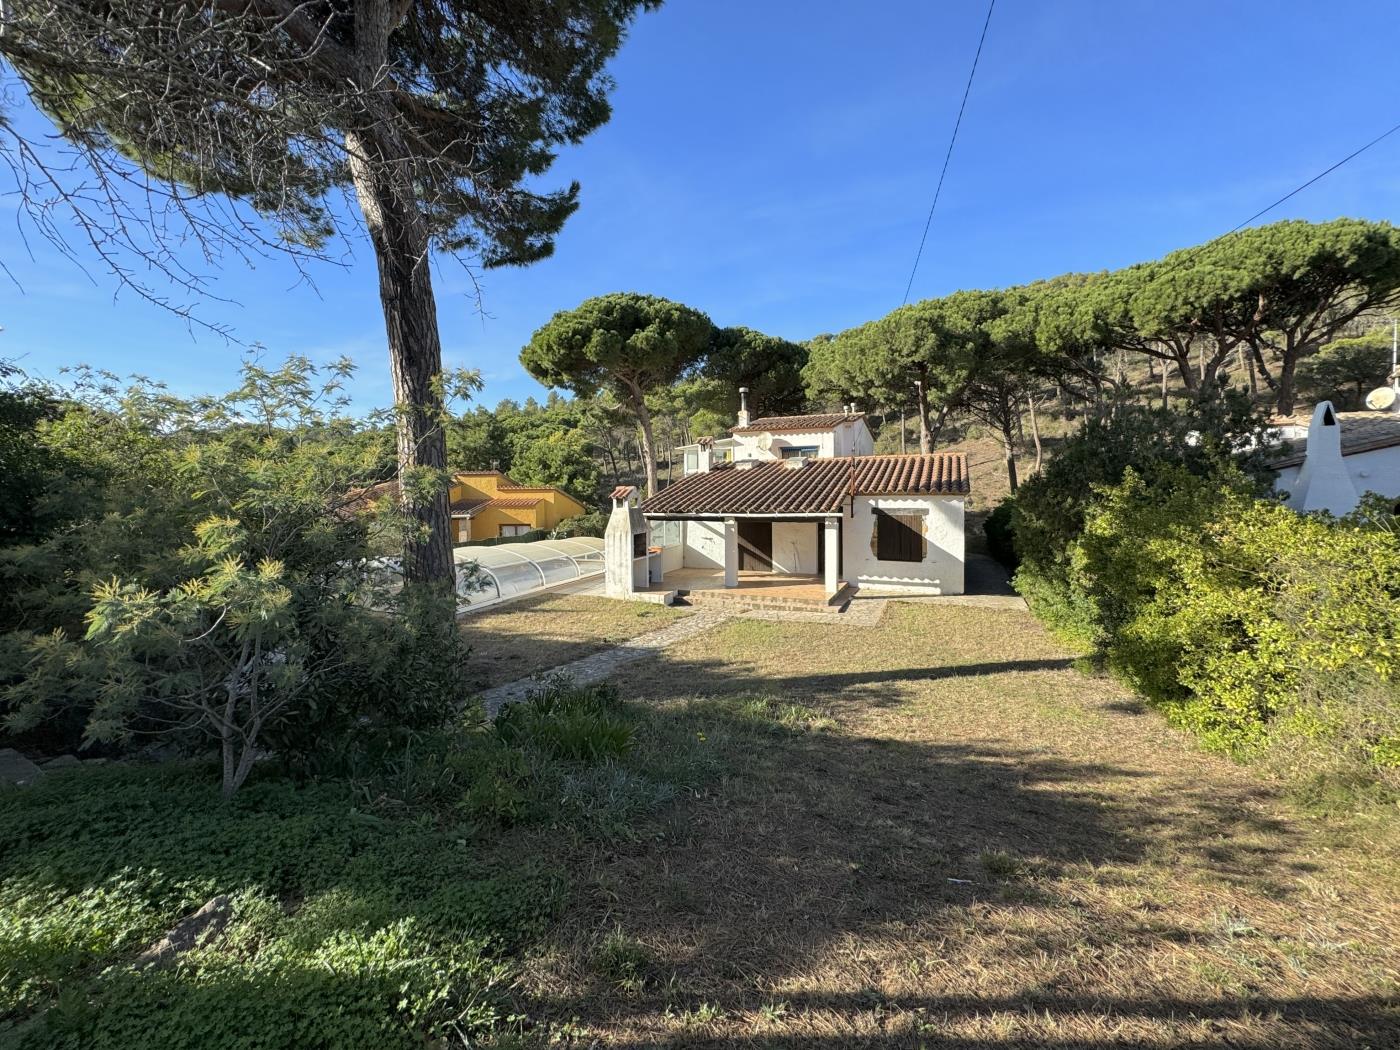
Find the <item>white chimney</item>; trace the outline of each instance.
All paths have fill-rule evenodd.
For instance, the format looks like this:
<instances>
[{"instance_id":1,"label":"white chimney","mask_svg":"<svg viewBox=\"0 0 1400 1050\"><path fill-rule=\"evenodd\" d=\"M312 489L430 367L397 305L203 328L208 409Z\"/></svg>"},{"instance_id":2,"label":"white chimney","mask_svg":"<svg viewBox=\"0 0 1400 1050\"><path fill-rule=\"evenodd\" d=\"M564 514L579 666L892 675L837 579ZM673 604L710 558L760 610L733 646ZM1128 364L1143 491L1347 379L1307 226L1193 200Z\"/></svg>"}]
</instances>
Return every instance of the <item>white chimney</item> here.
<instances>
[{"instance_id":1,"label":"white chimney","mask_svg":"<svg viewBox=\"0 0 1400 1050\"><path fill-rule=\"evenodd\" d=\"M750 416L748 407L747 396L749 392L749 388L745 386L739 387L740 405L737 415L737 426L741 428L746 427L750 424Z\"/></svg>"},{"instance_id":2,"label":"white chimney","mask_svg":"<svg viewBox=\"0 0 1400 1050\"><path fill-rule=\"evenodd\" d=\"M1331 403L1323 400L1316 405L1308 430L1304 461L1292 488L1288 507L1298 511L1326 510L1338 515L1347 514L1360 502L1342 455L1340 421Z\"/></svg>"},{"instance_id":3,"label":"white chimney","mask_svg":"<svg viewBox=\"0 0 1400 1050\"><path fill-rule=\"evenodd\" d=\"M711 439L703 438L699 442L699 447L697 453L697 472L709 472L713 466L713 448Z\"/></svg>"}]
</instances>

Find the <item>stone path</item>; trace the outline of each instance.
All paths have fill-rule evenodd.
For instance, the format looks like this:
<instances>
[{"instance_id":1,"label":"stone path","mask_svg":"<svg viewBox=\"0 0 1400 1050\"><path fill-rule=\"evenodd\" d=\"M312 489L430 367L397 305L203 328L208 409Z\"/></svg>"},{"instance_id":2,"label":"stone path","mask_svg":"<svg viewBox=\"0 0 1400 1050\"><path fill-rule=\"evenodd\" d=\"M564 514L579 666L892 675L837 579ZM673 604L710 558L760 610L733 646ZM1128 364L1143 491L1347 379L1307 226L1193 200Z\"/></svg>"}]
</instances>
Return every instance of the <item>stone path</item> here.
<instances>
[{"instance_id":1,"label":"stone path","mask_svg":"<svg viewBox=\"0 0 1400 1050\"><path fill-rule=\"evenodd\" d=\"M600 681L607 677L617 668L649 656L669 646L707 630L732 618L732 612L706 609L677 620L663 628L633 638L613 648L549 669L531 677L514 681L486 690L481 694L488 719L494 719L504 705L523 700L529 691L539 686L541 677L553 674L565 674L582 684Z\"/></svg>"}]
</instances>

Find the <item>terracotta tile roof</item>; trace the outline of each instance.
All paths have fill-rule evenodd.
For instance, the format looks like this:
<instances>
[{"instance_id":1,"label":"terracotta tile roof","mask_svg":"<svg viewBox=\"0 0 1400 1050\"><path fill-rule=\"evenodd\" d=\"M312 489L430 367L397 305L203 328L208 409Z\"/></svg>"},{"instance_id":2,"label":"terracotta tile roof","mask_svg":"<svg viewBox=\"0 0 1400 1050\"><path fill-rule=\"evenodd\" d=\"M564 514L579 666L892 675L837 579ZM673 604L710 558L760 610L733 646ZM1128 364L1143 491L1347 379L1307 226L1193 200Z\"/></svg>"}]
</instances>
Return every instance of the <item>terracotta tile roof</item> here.
<instances>
[{"instance_id":1,"label":"terracotta tile roof","mask_svg":"<svg viewBox=\"0 0 1400 1050\"><path fill-rule=\"evenodd\" d=\"M487 508L514 509L525 509L533 507L545 501L545 497L508 497L504 498L497 498L487 501L483 506Z\"/></svg>"},{"instance_id":2,"label":"terracotta tile roof","mask_svg":"<svg viewBox=\"0 0 1400 1050\"><path fill-rule=\"evenodd\" d=\"M610 499L616 501L621 501L629 499L636 490L636 486L622 485L614 488L610 494Z\"/></svg>"},{"instance_id":3,"label":"terracotta tile roof","mask_svg":"<svg viewBox=\"0 0 1400 1050\"><path fill-rule=\"evenodd\" d=\"M1344 456L1391 447L1400 446L1400 415L1388 412L1359 411L1336 413L1337 419L1341 426L1341 448ZM1271 461L1268 465L1276 469L1302 464L1305 458L1307 441L1305 436L1288 439L1289 453ZM1305 428L1311 423L1311 413L1306 417L1298 416L1272 419L1270 422L1277 426L1299 426Z\"/></svg>"},{"instance_id":4,"label":"terracotta tile roof","mask_svg":"<svg viewBox=\"0 0 1400 1050\"><path fill-rule=\"evenodd\" d=\"M843 422L864 418L863 414L852 415L837 413L772 417L764 417L752 421L746 426L731 428L731 433L793 432L804 432L828 430Z\"/></svg>"},{"instance_id":5,"label":"terracotta tile roof","mask_svg":"<svg viewBox=\"0 0 1400 1050\"><path fill-rule=\"evenodd\" d=\"M844 458L808 459L800 466L791 465L797 461L761 461L749 468L724 463L707 472L691 474L643 502L642 509L648 515L838 513L850 495L966 495L971 489L965 453L937 453L928 455L884 455Z\"/></svg>"},{"instance_id":6,"label":"terracotta tile roof","mask_svg":"<svg viewBox=\"0 0 1400 1050\"><path fill-rule=\"evenodd\" d=\"M464 497L450 502L450 510L453 515L469 515L492 501L483 497Z\"/></svg>"}]
</instances>

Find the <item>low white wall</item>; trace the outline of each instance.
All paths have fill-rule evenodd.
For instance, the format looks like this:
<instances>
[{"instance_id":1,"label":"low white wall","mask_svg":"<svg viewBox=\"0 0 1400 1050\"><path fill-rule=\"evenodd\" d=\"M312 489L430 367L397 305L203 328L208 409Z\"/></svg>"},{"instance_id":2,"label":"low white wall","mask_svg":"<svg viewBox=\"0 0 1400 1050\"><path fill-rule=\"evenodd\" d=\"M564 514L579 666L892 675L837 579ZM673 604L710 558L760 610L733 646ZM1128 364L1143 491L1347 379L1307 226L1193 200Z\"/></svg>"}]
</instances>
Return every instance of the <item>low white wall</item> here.
<instances>
[{"instance_id":1,"label":"low white wall","mask_svg":"<svg viewBox=\"0 0 1400 1050\"><path fill-rule=\"evenodd\" d=\"M817 573L818 532L820 525L816 522L779 522L772 524L772 559L774 571L781 573L813 575Z\"/></svg>"},{"instance_id":2,"label":"low white wall","mask_svg":"<svg viewBox=\"0 0 1400 1050\"><path fill-rule=\"evenodd\" d=\"M662 573L669 573L684 566L684 544L678 544L662 548Z\"/></svg>"},{"instance_id":3,"label":"low white wall","mask_svg":"<svg viewBox=\"0 0 1400 1050\"><path fill-rule=\"evenodd\" d=\"M960 594L964 591L965 550L964 545L964 505L962 499L931 497L877 497L859 496L855 498L854 514L843 515L843 555L842 578L859 586L919 593ZM877 508L894 513L924 513L925 519L926 556L922 562L886 562L875 558L873 541L876 521L873 511Z\"/></svg>"},{"instance_id":4,"label":"low white wall","mask_svg":"<svg viewBox=\"0 0 1400 1050\"><path fill-rule=\"evenodd\" d=\"M715 521L686 521L685 526L685 537L682 558L682 565L687 568L724 568L724 523Z\"/></svg>"}]
</instances>

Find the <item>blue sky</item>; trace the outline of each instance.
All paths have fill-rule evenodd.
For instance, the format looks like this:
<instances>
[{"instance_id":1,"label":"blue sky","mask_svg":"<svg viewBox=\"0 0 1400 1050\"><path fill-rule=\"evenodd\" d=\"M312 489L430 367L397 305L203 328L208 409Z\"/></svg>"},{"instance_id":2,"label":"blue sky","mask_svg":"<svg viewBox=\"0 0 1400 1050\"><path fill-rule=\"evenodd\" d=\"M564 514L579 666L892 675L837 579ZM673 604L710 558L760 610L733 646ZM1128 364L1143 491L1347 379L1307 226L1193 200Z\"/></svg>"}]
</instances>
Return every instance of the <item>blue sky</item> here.
<instances>
[{"instance_id":1,"label":"blue sky","mask_svg":"<svg viewBox=\"0 0 1400 1050\"><path fill-rule=\"evenodd\" d=\"M481 369L486 402L541 393L517 363L519 348L555 312L601 292L637 289L703 308L719 324L742 324L795 339L859 324L900 304L986 8L982 1L673 0L640 20L611 69L617 81L612 122L558 159L552 181L580 180L583 203L545 263L482 274L480 311L467 276L451 261L438 267L438 301L447 364ZM1400 89L1384 46L1400 32L1400 9L1390 0L1279 4L1276 0L999 0L953 160L913 291L914 298L1127 264L1217 236L1400 120ZM24 289L0 278L0 354L45 377L74 362L154 376L187 393L224 389L235 377L241 350L119 290L89 255L86 274L31 234L23 244L9 197L0 197L0 256ZM320 360L348 354L361 366L353 389L359 408L391 402L373 262L367 244L356 242L349 267L316 266L309 288L284 260L209 270L216 293L237 303L206 302L200 314L277 357L296 351ZM1400 209L1399 132L1267 217L1324 220L1344 215L1393 220Z\"/></svg>"}]
</instances>

